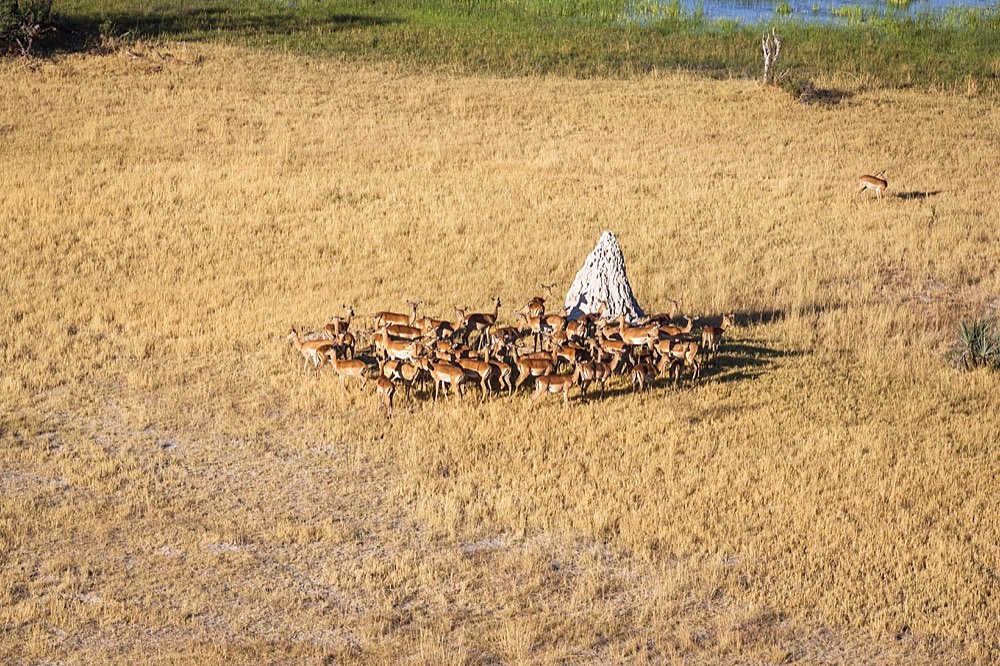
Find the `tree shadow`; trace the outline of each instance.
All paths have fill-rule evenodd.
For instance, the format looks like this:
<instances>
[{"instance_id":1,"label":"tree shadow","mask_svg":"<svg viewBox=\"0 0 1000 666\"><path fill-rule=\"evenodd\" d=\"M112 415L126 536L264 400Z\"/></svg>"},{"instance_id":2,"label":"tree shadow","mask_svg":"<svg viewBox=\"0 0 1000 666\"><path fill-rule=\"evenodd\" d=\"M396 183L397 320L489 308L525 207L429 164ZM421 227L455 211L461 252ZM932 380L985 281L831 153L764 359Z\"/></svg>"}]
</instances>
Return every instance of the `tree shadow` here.
<instances>
[{"instance_id":1,"label":"tree shadow","mask_svg":"<svg viewBox=\"0 0 1000 666\"><path fill-rule=\"evenodd\" d=\"M823 106L833 106L838 104L845 99L849 99L855 95L855 93L847 90L818 88L813 87L801 92L799 96L799 101L804 104L817 104Z\"/></svg>"},{"instance_id":2,"label":"tree shadow","mask_svg":"<svg viewBox=\"0 0 1000 666\"><path fill-rule=\"evenodd\" d=\"M934 191L910 191L897 193L896 197L903 200L924 200L939 195L942 190L938 190Z\"/></svg>"},{"instance_id":3,"label":"tree shadow","mask_svg":"<svg viewBox=\"0 0 1000 666\"><path fill-rule=\"evenodd\" d=\"M749 310L735 313L734 320L738 326L743 327L758 325L767 325L782 321L792 314L797 314L801 316L812 316L842 310L847 306L842 302L828 302L824 303L815 303L803 306L792 311L781 309ZM721 316L713 318L704 318L700 321L705 325L720 325Z\"/></svg>"},{"instance_id":4,"label":"tree shadow","mask_svg":"<svg viewBox=\"0 0 1000 666\"><path fill-rule=\"evenodd\" d=\"M91 49L100 43L102 37L120 37L127 35L135 39L180 39L196 41L224 32L237 37L286 37L300 33L333 32L401 23L400 19L348 13L323 13L306 15L275 6L262 8L256 13L247 13L220 7L178 8L155 12L110 12L84 16L59 17L56 34L38 46L38 52L43 55L59 51L79 51Z\"/></svg>"}]
</instances>

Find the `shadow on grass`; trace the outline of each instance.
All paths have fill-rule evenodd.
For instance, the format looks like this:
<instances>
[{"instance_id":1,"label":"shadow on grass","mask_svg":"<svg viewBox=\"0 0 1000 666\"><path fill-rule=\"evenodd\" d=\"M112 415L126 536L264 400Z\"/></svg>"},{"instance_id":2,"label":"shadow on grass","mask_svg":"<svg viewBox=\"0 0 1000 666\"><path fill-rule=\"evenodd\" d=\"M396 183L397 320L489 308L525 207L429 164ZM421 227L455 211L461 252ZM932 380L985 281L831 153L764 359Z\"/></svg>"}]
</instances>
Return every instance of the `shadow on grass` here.
<instances>
[{"instance_id":1,"label":"shadow on grass","mask_svg":"<svg viewBox=\"0 0 1000 666\"><path fill-rule=\"evenodd\" d=\"M265 7L254 13L219 7L173 9L155 13L150 12L108 13L84 16L64 16L57 22L57 29L49 39L39 45L38 53L43 55L58 51L80 51L89 49L100 43L102 36L115 37L129 36L134 39L171 39L198 40L221 34L247 38L287 37L299 34L311 34L368 28L399 23L399 19L347 13L321 13L309 15L282 12L279 7Z\"/></svg>"},{"instance_id":2,"label":"shadow on grass","mask_svg":"<svg viewBox=\"0 0 1000 666\"><path fill-rule=\"evenodd\" d=\"M752 310L735 313L735 323L739 326L744 327L756 325L767 325L782 321L793 314L804 317L824 314L845 309L846 304L841 302L828 302L811 304L793 311L782 309ZM705 325L719 326L721 322L721 317L705 318L700 321Z\"/></svg>"},{"instance_id":3,"label":"shadow on grass","mask_svg":"<svg viewBox=\"0 0 1000 666\"><path fill-rule=\"evenodd\" d=\"M942 192L939 190L935 191L915 191L901 192L896 195L900 200L924 200L938 195Z\"/></svg>"}]
</instances>

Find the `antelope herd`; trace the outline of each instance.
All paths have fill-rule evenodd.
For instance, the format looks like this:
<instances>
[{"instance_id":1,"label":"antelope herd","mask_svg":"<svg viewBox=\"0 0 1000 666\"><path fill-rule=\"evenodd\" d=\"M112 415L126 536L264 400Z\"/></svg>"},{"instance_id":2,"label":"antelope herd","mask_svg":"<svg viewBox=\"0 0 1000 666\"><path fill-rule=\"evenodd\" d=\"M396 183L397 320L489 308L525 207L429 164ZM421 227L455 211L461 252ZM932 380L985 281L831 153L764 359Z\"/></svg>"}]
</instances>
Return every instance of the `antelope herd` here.
<instances>
[{"instance_id":1,"label":"antelope herd","mask_svg":"<svg viewBox=\"0 0 1000 666\"><path fill-rule=\"evenodd\" d=\"M669 311L648 317L634 326L623 315L615 318L604 317L604 303L598 312L570 320L565 309L548 315L545 306L553 285L542 285L542 293L516 312L514 325L500 326L501 298L492 298L493 312L472 313L456 306L454 320L417 316L421 302L407 301L409 313L382 311L373 315L370 328L356 336L350 329L355 314L352 306L344 306L344 316L332 318L322 329L301 335L294 327L286 338L303 357L303 371L320 371L328 364L343 384L373 382L387 416L391 418L396 389L401 386L409 398L422 388L425 395L437 401L442 393L462 397L466 387L479 385L481 401L494 392L513 396L527 382L533 382L532 402L548 394L562 395L564 406L568 406L570 389L579 385L581 398L587 400L588 389L596 384L603 398L608 380L616 375L624 376L636 392L650 390L659 376L666 376L676 386L685 373L693 382L700 378L703 364L715 361L726 330L734 324L734 315L724 315L719 326L702 325L699 336L693 332L698 317L685 316L683 326L675 325L681 303L672 300ZM370 340L366 347L358 349L358 337Z\"/></svg>"}]
</instances>

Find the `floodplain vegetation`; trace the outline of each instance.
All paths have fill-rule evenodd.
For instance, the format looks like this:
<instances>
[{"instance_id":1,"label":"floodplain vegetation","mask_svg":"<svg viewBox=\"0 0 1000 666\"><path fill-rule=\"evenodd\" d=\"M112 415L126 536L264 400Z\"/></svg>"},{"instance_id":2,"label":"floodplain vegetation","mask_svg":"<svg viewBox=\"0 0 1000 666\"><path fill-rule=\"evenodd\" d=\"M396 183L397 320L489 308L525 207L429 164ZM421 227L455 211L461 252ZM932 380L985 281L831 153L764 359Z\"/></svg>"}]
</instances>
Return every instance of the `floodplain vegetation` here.
<instances>
[{"instance_id":1,"label":"floodplain vegetation","mask_svg":"<svg viewBox=\"0 0 1000 666\"><path fill-rule=\"evenodd\" d=\"M1000 656L999 379L990 369L957 370L948 357L959 321L995 311L1000 290L998 109L978 96L864 88L851 76L816 80L843 93L837 104L808 106L754 80L712 80L663 71L623 80L454 75L215 46L167 44L112 53L0 62L0 323L0 660L9 663L189 662L544 663L572 661L682 663L994 663ZM398 395L391 420L380 410L373 382L343 388L333 372L305 372L287 332L320 326L350 303L361 318L419 299L428 315L447 316L458 305L489 313L492 295L502 294L501 326L546 283L565 289L604 229L617 233L635 294L648 312L663 310L675 298L690 315L736 315L715 367L700 380L633 392L621 378L601 401L508 399L408 400ZM884 171L885 191L857 193L859 176Z\"/></svg>"}]
</instances>

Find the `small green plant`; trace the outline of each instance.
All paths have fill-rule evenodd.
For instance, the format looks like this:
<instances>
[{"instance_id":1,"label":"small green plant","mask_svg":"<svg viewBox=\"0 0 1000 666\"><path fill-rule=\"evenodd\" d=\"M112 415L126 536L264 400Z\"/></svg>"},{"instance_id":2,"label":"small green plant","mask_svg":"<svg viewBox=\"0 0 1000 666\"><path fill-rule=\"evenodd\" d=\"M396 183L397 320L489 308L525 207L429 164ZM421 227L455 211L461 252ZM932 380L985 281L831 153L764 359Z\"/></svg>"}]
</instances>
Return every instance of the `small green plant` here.
<instances>
[{"instance_id":1,"label":"small green plant","mask_svg":"<svg viewBox=\"0 0 1000 666\"><path fill-rule=\"evenodd\" d=\"M775 7L775 13L780 16L785 16L790 15L794 11L788 0L781 0Z\"/></svg>"},{"instance_id":2,"label":"small green plant","mask_svg":"<svg viewBox=\"0 0 1000 666\"><path fill-rule=\"evenodd\" d=\"M1000 332L994 315L986 315L970 321L962 320L959 327L959 333L952 351L953 360L961 368L968 370L984 367L995 369L1000 368Z\"/></svg>"}]
</instances>

